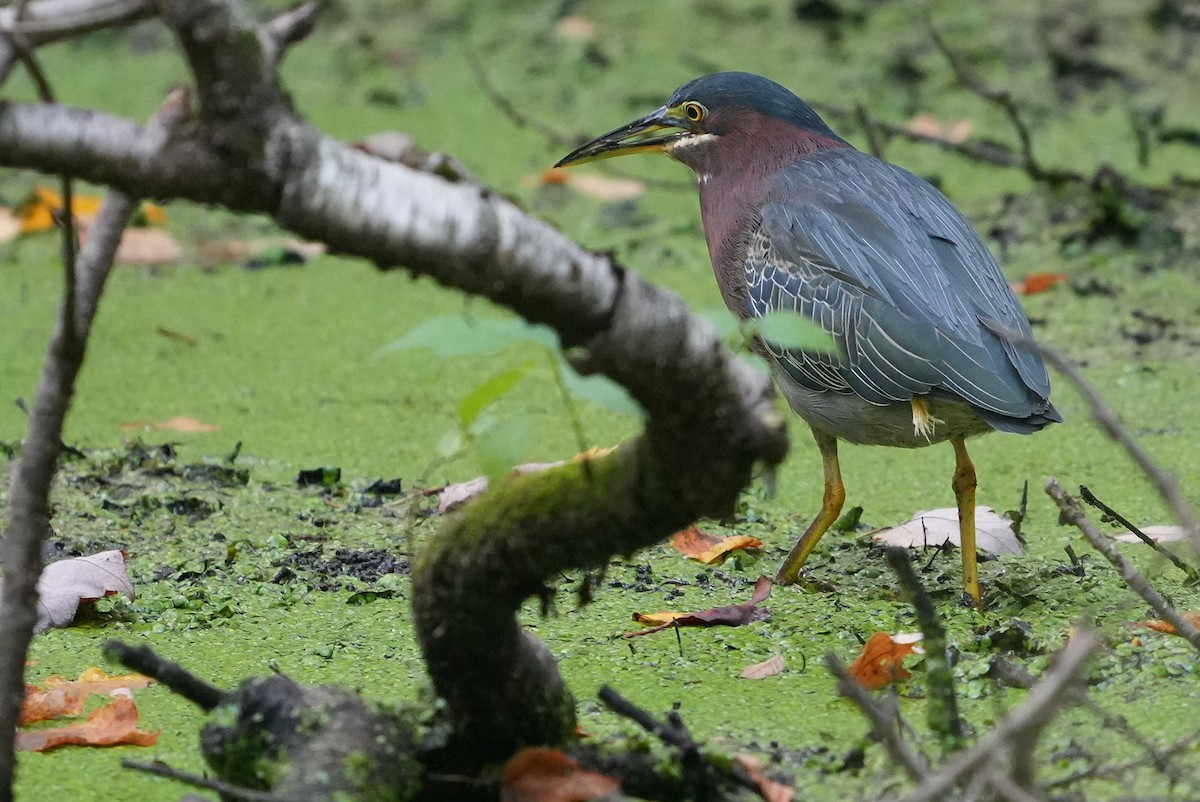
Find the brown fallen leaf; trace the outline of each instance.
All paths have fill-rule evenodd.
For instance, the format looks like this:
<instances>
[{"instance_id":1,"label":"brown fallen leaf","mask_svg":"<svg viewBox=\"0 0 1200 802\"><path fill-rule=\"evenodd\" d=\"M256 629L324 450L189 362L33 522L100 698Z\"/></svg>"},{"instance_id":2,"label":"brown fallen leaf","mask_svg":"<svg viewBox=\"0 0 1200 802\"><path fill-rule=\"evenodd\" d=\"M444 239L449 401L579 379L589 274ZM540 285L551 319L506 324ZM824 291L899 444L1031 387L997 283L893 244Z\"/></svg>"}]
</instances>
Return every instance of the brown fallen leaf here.
<instances>
[{"instance_id":1,"label":"brown fallen leaf","mask_svg":"<svg viewBox=\"0 0 1200 802\"><path fill-rule=\"evenodd\" d=\"M17 237L21 232L21 221L11 210L5 207L0 207L0 243L7 242Z\"/></svg>"},{"instance_id":2,"label":"brown fallen leaf","mask_svg":"<svg viewBox=\"0 0 1200 802\"><path fill-rule=\"evenodd\" d=\"M942 121L928 114L918 114L909 120L907 128L915 133L957 144L964 142L971 136L973 125L970 120Z\"/></svg>"},{"instance_id":3,"label":"brown fallen leaf","mask_svg":"<svg viewBox=\"0 0 1200 802\"><path fill-rule=\"evenodd\" d=\"M162 228L150 227L128 228L122 234L114 260L116 264L138 265L154 265L177 264L183 261L184 257L183 247L170 232ZM81 235L81 242L86 242L86 237Z\"/></svg>"},{"instance_id":4,"label":"brown fallen leaf","mask_svg":"<svg viewBox=\"0 0 1200 802\"><path fill-rule=\"evenodd\" d=\"M63 689L88 694L110 694L119 689L135 690L147 687L155 683L154 679L145 675L134 673L122 675L111 675L96 667L92 667L82 671L77 679L70 680L60 675L50 675L43 680L42 686L48 690Z\"/></svg>"},{"instance_id":5,"label":"brown fallen leaf","mask_svg":"<svg viewBox=\"0 0 1200 802\"><path fill-rule=\"evenodd\" d=\"M555 25L555 31L558 35L568 39L584 42L592 40L596 34L596 25L590 20L582 16L572 15L560 18Z\"/></svg>"},{"instance_id":6,"label":"brown fallen leaf","mask_svg":"<svg viewBox=\"0 0 1200 802\"><path fill-rule=\"evenodd\" d=\"M961 539L956 508L942 508L918 513L908 522L872 533L873 540L891 545L908 548L938 547L948 542L961 548ZM991 507L977 506L976 511L976 545L979 550L995 554L1022 555L1024 550L1012 527L1012 521L999 515Z\"/></svg>"},{"instance_id":7,"label":"brown fallen leaf","mask_svg":"<svg viewBox=\"0 0 1200 802\"><path fill-rule=\"evenodd\" d=\"M704 531L695 525L677 533L671 541L671 546L687 557L709 565L721 564L736 550L756 551L762 548L763 544L761 540L749 536L741 535L722 537Z\"/></svg>"},{"instance_id":8,"label":"brown fallen leaf","mask_svg":"<svg viewBox=\"0 0 1200 802\"><path fill-rule=\"evenodd\" d=\"M861 653L848 668L848 673L865 688L874 690L896 680L906 679L912 675L902 665L903 658L912 653L924 653L918 644L922 637L920 633L899 633L894 635L883 632L875 632L864 645Z\"/></svg>"},{"instance_id":9,"label":"brown fallen leaf","mask_svg":"<svg viewBox=\"0 0 1200 802\"><path fill-rule=\"evenodd\" d=\"M1179 634L1171 623L1162 619L1150 619L1143 621L1137 622L1133 625L1142 627L1166 634L1178 635ZM1181 617L1195 628L1200 628L1200 612L1181 612Z\"/></svg>"},{"instance_id":10,"label":"brown fallen leaf","mask_svg":"<svg viewBox=\"0 0 1200 802\"><path fill-rule=\"evenodd\" d=\"M60 560L46 566L39 578L37 589L39 595L37 633L56 626L66 626L73 621L80 604L92 602L107 596L123 593L131 599L135 597L134 589L126 571L123 551L113 550L83 557Z\"/></svg>"},{"instance_id":11,"label":"brown fallen leaf","mask_svg":"<svg viewBox=\"0 0 1200 802\"><path fill-rule=\"evenodd\" d=\"M777 654L762 662L745 666L740 673L740 678L756 680L763 679L780 674L785 670L786 666L785 658L781 655Z\"/></svg>"},{"instance_id":12,"label":"brown fallen leaf","mask_svg":"<svg viewBox=\"0 0 1200 802\"><path fill-rule=\"evenodd\" d=\"M157 423L141 421L122 423L118 424L118 428L125 430L133 430L146 431L159 430L174 431L184 433L207 433L221 431L220 426L205 423L189 416L175 416L165 421Z\"/></svg>"},{"instance_id":13,"label":"brown fallen leaf","mask_svg":"<svg viewBox=\"0 0 1200 802\"><path fill-rule=\"evenodd\" d=\"M127 690L117 693L113 701L93 711L84 722L37 730L19 730L16 734L15 748L25 751L45 751L68 745L105 747L123 745L150 746L155 744L160 733L137 730L138 712L135 702Z\"/></svg>"},{"instance_id":14,"label":"brown fallen leaf","mask_svg":"<svg viewBox=\"0 0 1200 802\"><path fill-rule=\"evenodd\" d=\"M574 760L558 750L539 747L528 747L520 750L506 764L502 777L501 802L583 802L611 794L619 790L620 781L610 776L582 769Z\"/></svg>"},{"instance_id":15,"label":"brown fallen leaf","mask_svg":"<svg viewBox=\"0 0 1200 802\"><path fill-rule=\"evenodd\" d=\"M794 787L771 779L764 774L762 761L755 756L746 754L736 754L733 759L744 768L757 785L761 796L767 802L791 802L794 798Z\"/></svg>"},{"instance_id":16,"label":"brown fallen leaf","mask_svg":"<svg viewBox=\"0 0 1200 802\"><path fill-rule=\"evenodd\" d=\"M74 716L81 714L88 694L75 688L61 687L44 690L27 684L19 717L18 724L22 725L64 716Z\"/></svg>"},{"instance_id":17,"label":"brown fallen leaf","mask_svg":"<svg viewBox=\"0 0 1200 802\"><path fill-rule=\"evenodd\" d=\"M586 196L605 201L616 201L633 199L642 196L646 189L645 183L636 179L622 178L614 178L588 173L572 173L567 183L575 191Z\"/></svg>"},{"instance_id":18,"label":"brown fallen leaf","mask_svg":"<svg viewBox=\"0 0 1200 802\"><path fill-rule=\"evenodd\" d=\"M762 621L770 619L770 611L756 606L769 597L773 584L769 577L760 576L754 587L750 601L721 607L712 608L692 613L663 612L651 614L633 613L633 621L657 624L649 629L623 633L626 638L650 634L674 626L706 627L715 626L739 626L756 621Z\"/></svg>"}]
</instances>

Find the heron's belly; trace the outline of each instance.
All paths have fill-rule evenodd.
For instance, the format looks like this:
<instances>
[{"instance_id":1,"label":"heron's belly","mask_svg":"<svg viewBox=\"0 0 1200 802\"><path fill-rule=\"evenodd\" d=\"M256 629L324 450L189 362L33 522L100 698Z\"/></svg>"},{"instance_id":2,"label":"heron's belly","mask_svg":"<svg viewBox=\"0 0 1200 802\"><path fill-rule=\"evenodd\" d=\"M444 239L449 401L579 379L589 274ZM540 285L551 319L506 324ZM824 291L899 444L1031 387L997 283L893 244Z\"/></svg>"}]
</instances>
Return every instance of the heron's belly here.
<instances>
[{"instance_id":1,"label":"heron's belly","mask_svg":"<svg viewBox=\"0 0 1200 802\"><path fill-rule=\"evenodd\" d=\"M809 424L838 438L852 443L910 448L921 447L944 441L952 437L982 434L994 430L966 404L936 397L925 397L930 412L937 420L928 437L918 432L914 424L912 403L905 401L883 406L874 405L853 394L842 394L830 391L813 391L791 382L778 384L793 410Z\"/></svg>"}]
</instances>

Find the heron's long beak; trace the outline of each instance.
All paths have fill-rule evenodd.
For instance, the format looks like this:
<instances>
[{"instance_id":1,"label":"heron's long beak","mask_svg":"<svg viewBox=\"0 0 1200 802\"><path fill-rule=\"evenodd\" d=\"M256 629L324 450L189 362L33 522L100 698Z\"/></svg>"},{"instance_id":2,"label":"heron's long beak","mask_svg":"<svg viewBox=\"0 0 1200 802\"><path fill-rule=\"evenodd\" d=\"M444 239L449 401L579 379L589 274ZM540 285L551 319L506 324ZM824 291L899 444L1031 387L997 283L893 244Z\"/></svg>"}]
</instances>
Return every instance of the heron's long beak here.
<instances>
[{"instance_id":1,"label":"heron's long beak","mask_svg":"<svg viewBox=\"0 0 1200 802\"><path fill-rule=\"evenodd\" d=\"M555 168L574 165L601 159L641 152L662 152L671 143L689 134L688 130L670 115L664 106L645 116L607 133L576 149L556 163Z\"/></svg>"}]
</instances>

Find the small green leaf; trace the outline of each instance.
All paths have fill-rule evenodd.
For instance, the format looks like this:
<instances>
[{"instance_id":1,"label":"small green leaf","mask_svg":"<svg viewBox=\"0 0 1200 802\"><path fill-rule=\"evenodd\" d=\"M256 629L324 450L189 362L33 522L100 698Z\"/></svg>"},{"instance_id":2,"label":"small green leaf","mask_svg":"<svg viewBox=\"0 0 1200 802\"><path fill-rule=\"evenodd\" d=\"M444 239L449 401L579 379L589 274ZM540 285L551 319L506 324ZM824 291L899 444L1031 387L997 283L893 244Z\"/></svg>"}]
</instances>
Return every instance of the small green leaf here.
<instances>
[{"instance_id":1,"label":"small green leaf","mask_svg":"<svg viewBox=\"0 0 1200 802\"><path fill-rule=\"evenodd\" d=\"M521 461L526 452L532 436L532 419L525 417L504 419L476 433L472 440L472 448L475 453L481 468L493 486Z\"/></svg>"},{"instance_id":2,"label":"small green leaf","mask_svg":"<svg viewBox=\"0 0 1200 802\"><path fill-rule=\"evenodd\" d=\"M833 337L815 322L797 313L788 311L775 311L751 323L752 328L765 340L774 345L792 350L800 350L822 352L838 352L838 347Z\"/></svg>"},{"instance_id":3,"label":"small green leaf","mask_svg":"<svg viewBox=\"0 0 1200 802\"><path fill-rule=\"evenodd\" d=\"M491 377L476 387L459 402L458 412L461 425L465 428L469 428L483 410L513 389L517 384L533 367L533 363L528 362Z\"/></svg>"},{"instance_id":4,"label":"small green leaf","mask_svg":"<svg viewBox=\"0 0 1200 802\"><path fill-rule=\"evenodd\" d=\"M612 411L643 416L645 411L629 394L625 388L603 375L582 376L566 363L560 363L564 384L577 395L600 406Z\"/></svg>"},{"instance_id":5,"label":"small green leaf","mask_svg":"<svg viewBox=\"0 0 1200 802\"><path fill-rule=\"evenodd\" d=\"M463 315L447 315L427 319L378 351L376 356L395 351L425 348L440 356L493 353L515 343L524 341L536 343L551 348L557 348L557 335L548 327L530 324L519 318L470 317Z\"/></svg>"}]
</instances>

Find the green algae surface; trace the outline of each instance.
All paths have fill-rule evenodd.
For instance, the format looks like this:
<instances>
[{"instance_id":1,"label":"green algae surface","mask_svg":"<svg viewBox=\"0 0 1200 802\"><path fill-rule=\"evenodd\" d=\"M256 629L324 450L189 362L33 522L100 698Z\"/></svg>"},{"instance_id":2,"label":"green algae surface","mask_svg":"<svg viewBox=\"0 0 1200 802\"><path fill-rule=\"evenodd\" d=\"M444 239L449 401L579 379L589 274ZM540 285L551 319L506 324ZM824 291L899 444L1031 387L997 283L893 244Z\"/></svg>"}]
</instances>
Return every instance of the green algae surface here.
<instances>
[{"instance_id":1,"label":"green algae surface","mask_svg":"<svg viewBox=\"0 0 1200 802\"><path fill-rule=\"evenodd\" d=\"M35 639L30 681L100 663L99 645L113 636L150 645L224 688L276 666L300 682L344 684L386 701L415 701L426 683L408 614L407 562L439 528L430 499L410 493L479 474L474 456L450 454L461 399L488 378L532 361L530 372L487 412L494 420L527 419L531 434L514 459L551 460L635 434L640 421L577 399L572 416L541 348L521 344L462 357L383 348L425 319L444 314L494 318L504 312L421 280L323 256L297 268L118 267L103 301L64 440L88 455L66 463L56 489L53 558L114 548L126 549L138 600L107 599L80 624ZM592 168L648 179L647 193L633 201L605 202L532 180L568 148L534 126L520 127L498 110L467 65L477 58L496 91L568 140L601 132L659 104L677 84L705 70L736 68L765 72L817 102L867 104L879 118L902 122L916 112L972 121L978 131L1013 142L1001 113L959 87L904 3L886 4L839 32L796 20L785 3L579 4L598 32L586 42L555 33L553 4L519 3L507 13L456 3L352 4L288 56L284 75L300 109L331 135L353 140L383 129L405 129L424 147L451 152L484 179L593 248L615 249L626 264L704 310L718 307L689 177L680 166L648 158ZM866 531L951 502L949 447L906 451L844 447L842 459L850 503L864 506L862 531L828 535L809 566L810 588L774 590L770 620L735 629L686 630L626 639L632 612L697 609L747 600L756 575L772 572L820 503L819 456L799 424L773 499L758 484L748 490L735 520L705 527L763 538L763 556L706 569L661 546L614 561L585 607L576 601L580 575L562 578L548 617L532 602L523 619L554 651L579 702L582 725L598 739L638 737L593 701L607 683L654 712L678 705L693 733L715 751L759 750L793 771L806 799L867 798L905 785L821 666L826 651L851 660L871 632L913 630L914 620ZM991 436L972 443L983 504L1014 510L1028 481L1027 556L985 561L986 615L957 607L957 555L924 553L919 563L954 643L962 715L976 736L1025 697L988 675L997 653L1039 674L1075 624L1094 622L1106 646L1089 671L1090 696L1107 712L1073 708L1049 730L1038 755L1047 780L1144 756L1131 730L1163 749L1194 733L1195 655L1184 641L1127 627L1149 613L1073 530L1062 528L1040 485L1048 475L1083 484L1136 523L1168 523L1167 509L1121 451L1091 425L1082 398L1057 378L1054 399L1067 421L1032 437ZM1179 242L1165 249L1080 234L1083 200L1032 188L1023 173L981 165L893 139L886 156L940 182L986 232L1003 239L1009 276L1065 271L1070 283L1025 300L1038 336L1070 353L1194 503L1200 502L1197 237L1183 213L1172 218ZM1105 4L1097 23L1129 34L1126 51L1102 37L1102 57L1144 79L1137 94L1109 82L1070 102L1030 31L1041 25L1057 35L1071 26L1039 17L1041 4L934 4L934 19L986 80L1011 87L1033 117L1035 145L1043 162L1089 173L1105 161L1148 184L1164 185L1173 172L1200 176L1200 154L1178 143L1163 143L1139 166L1128 119L1168 101L1167 121L1196 119L1195 68L1164 69L1145 54L1170 51L1170 35ZM198 773L200 713L159 687L137 692L144 728L163 732L153 749L73 750L21 757L19 798L72 797L119 800L178 799L177 785L117 770L120 758L155 759ZM14 447L24 434L25 416L11 400L31 397L61 286L53 236L7 243L0 266L0 442ZM143 118L186 72L164 36L145 29L47 49L44 64L64 100ZM1194 747L1172 757L1176 784L1151 766L1074 785L1085 797L1199 795ZM170 228L193 254L208 240L274 234L268 222L172 203ZM1122 546L1182 610L1200 607L1182 574L1142 547ZM896 690L928 753L921 672ZM343 481L329 489L294 487L299 470L336 465ZM762 682L738 679L742 666L783 654L789 670ZM38 179L25 173L0 176L0 193L12 204ZM153 426L181 415L218 428L205 432L158 431ZM196 465L221 466L240 441L234 468L247 470L245 484ZM894 76L901 61L925 74L912 92ZM373 480L401 478L400 495L366 493ZM862 132L834 124L859 146Z\"/></svg>"}]
</instances>

